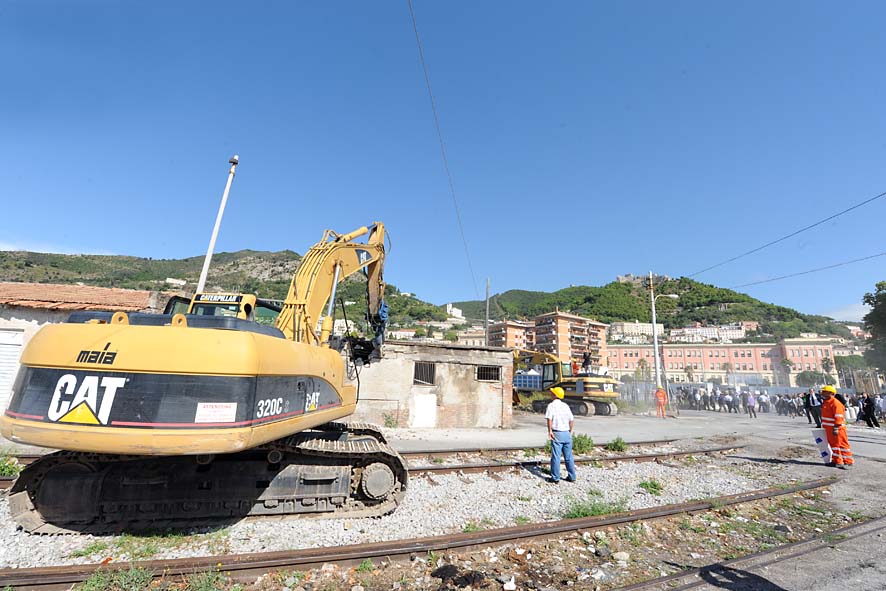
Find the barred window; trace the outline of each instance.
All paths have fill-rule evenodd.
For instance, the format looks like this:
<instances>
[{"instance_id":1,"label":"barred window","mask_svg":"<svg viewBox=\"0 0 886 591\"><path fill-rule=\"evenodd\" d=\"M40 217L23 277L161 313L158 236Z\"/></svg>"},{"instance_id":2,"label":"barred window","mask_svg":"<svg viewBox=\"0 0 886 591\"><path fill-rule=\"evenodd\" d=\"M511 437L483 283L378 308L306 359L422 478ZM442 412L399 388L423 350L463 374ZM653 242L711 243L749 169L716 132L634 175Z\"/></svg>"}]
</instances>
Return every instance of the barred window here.
<instances>
[{"instance_id":1,"label":"barred window","mask_svg":"<svg viewBox=\"0 0 886 591\"><path fill-rule=\"evenodd\" d=\"M501 374L501 370L500 366L477 366L476 371L476 380L481 381L500 381Z\"/></svg>"},{"instance_id":2,"label":"barred window","mask_svg":"<svg viewBox=\"0 0 886 591\"><path fill-rule=\"evenodd\" d=\"M433 386L435 383L435 370L436 364L432 362L414 362L414 385L418 385Z\"/></svg>"}]
</instances>

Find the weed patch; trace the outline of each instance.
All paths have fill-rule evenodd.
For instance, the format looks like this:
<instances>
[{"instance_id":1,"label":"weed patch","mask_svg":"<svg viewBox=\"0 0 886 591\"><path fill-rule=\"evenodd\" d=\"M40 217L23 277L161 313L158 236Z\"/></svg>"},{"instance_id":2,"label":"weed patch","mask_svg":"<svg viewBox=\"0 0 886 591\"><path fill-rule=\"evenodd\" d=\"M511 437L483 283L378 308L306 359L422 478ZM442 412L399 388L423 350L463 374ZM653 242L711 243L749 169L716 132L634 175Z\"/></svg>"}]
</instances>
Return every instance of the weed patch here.
<instances>
[{"instance_id":1,"label":"weed patch","mask_svg":"<svg viewBox=\"0 0 886 591\"><path fill-rule=\"evenodd\" d=\"M650 479L639 483L638 486L643 489L650 494L656 496L660 496L663 489L663 485L655 479Z\"/></svg>"},{"instance_id":2,"label":"weed patch","mask_svg":"<svg viewBox=\"0 0 886 591\"><path fill-rule=\"evenodd\" d=\"M375 565L371 559L364 559L359 565L356 569L356 572L363 573L371 572L375 569Z\"/></svg>"},{"instance_id":3,"label":"weed patch","mask_svg":"<svg viewBox=\"0 0 886 591\"><path fill-rule=\"evenodd\" d=\"M154 574L146 569L133 567L127 570L113 571L98 570L81 584L74 588L78 591L142 591L150 588Z\"/></svg>"},{"instance_id":4,"label":"weed patch","mask_svg":"<svg viewBox=\"0 0 886 591\"><path fill-rule=\"evenodd\" d=\"M7 454L0 455L0 476L11 477L16 477L22 471L22 467L15 458Z\"/></svg>"},{"instance_id":5,"label":"weed patch","mask_svg":"<svg viewBox=\"0 0 886 591\"><path fill-rule=\"evenodd\" d=\"M621 436L616 437L616 438L605 445L605 449L614 452L623 452L627 450L628 446Z\"/></svg>"},{"instance_id":6,"label":"weed patch","mask_svg":"<svg viewBox=\"0 0 886 591\"><path fill-rule=\"evenodd\" d=\"M608 502L597 499L589 500L584 500L572 499L561 516L566 519L587 517L591 516L606 515L625 511L626 507L625 501L612 502Z\"/></svg>"},{"instance_id":7,"label":"weed patch","mask_svg":"<svg viewBox=\"0 0 886 591\"><path fill-rule=\"evenodd\" d=\"M104 551L111 547L109 543L102 541L96 541L79 550L72 552L68 557L75 558L87 557Z\"/></svg>"}]
</instances>

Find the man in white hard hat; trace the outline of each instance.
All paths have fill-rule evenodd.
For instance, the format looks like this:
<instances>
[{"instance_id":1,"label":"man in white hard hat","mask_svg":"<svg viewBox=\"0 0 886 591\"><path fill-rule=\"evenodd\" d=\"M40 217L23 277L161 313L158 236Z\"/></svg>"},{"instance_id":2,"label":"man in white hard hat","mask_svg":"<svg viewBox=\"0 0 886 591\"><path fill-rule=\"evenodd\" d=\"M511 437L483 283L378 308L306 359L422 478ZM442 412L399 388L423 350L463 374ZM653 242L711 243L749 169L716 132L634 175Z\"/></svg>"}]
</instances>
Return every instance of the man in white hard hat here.
<instances>
[{"instance_id":1,"label":"man in white hard hat","mask_svg":"<svg viewBox=\"0 0 886 591\"><path fill-rule=\"evenodd\" d=\"M561 456L565 459L568 477L565 479L569 482L575 482L577 475L572 450L572 433L574 426L574 416L568 405L563 400L565 393L561 387L553 387L549 391L553 400L548 404L545 415L548 429L548 437L551 442L551 459L550 468L551 476L548 482L559 483L561 474L560 466Z\"/></svg>"}]
</instances>

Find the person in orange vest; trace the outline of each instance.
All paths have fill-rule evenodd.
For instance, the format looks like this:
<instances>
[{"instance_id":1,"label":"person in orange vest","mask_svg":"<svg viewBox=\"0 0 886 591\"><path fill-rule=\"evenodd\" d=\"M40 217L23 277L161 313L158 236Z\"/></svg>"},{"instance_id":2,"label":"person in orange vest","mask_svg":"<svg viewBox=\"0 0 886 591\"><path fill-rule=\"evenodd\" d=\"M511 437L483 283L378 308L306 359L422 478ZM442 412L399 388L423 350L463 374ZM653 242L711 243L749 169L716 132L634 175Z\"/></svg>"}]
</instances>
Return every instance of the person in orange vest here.
<instances>
[{"instance_id":1,"label":"person in orange vest","mask_svg":"<svg viewBox=\"0 0 886 591\"><path fill-rule=\"evenodd\" d=\"M854 463L845 425L845 406L835 397L836 389L830 385L826 385L821 390L822 401L821 406L821 423L832 451L832 461L828 464L844 470Z\"/></svg>"},{"instance_id":2,"label":"person in orange vest","mask_svg":"<svg viewBox=\"0 0 886 591\"><path fill-rule=\"evenodd\" d=\"M657 410L657 417L666 418L667 393L662 387L658 387L655 393Z\"/></svg>"}]
</instances>

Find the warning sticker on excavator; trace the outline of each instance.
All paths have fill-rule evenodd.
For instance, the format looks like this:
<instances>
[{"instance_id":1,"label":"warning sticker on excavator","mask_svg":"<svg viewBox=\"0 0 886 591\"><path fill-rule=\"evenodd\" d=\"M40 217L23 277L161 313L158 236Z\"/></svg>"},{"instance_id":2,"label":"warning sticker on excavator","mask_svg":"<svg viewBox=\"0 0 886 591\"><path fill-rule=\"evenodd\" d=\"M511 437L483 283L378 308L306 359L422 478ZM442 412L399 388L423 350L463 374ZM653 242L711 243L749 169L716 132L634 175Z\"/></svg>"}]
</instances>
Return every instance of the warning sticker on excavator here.
<instances>
[{"instance_id":1,"label":"warning sticker on excavator","mask_svg":"<svg viewBox=\"0 0 886 591\"><path fill-rule=\"evenodd\" d=\"M198 402L194 423L232 423L236 421L237 403L212 403Z\"/></svg>"}]
</instances>

